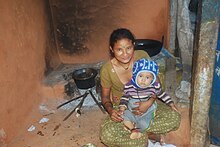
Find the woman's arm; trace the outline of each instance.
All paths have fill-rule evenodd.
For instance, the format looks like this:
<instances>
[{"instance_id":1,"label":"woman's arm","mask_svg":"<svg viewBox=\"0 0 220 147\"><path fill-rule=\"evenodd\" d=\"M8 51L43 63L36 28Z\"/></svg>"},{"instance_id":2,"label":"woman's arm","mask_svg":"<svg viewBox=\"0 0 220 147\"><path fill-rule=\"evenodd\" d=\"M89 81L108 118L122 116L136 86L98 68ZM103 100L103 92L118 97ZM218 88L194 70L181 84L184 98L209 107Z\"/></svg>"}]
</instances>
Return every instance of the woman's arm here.
<instances>
[{"instance_id":1,"label":"woman's arm","mask_svg":"<svg viewBox=\"0 0 220 147\"><path fill-rule=\"evenodd\" d=\"M110 98L110 88L106 88L102 87L102 91L101 100L102 104L108 113L111 114L112 110L113 110L113 106L111 101Z\"/></svg>"},{"instance_id":2,"label":"woman's arm","mask_svg":"<svg viewBox=\"0 0 220 147\"><path fill-rule=\"evenodd\" d=\"M111 103L110 96L111 92L110 88L106 88L102 87L102 91L101 100L104 107L110 116L113 121L120 122L124 120L121 118L121 114L122 114L121 112L114 109L113 108L112 101Z\"/></svg>"}]
</instances>

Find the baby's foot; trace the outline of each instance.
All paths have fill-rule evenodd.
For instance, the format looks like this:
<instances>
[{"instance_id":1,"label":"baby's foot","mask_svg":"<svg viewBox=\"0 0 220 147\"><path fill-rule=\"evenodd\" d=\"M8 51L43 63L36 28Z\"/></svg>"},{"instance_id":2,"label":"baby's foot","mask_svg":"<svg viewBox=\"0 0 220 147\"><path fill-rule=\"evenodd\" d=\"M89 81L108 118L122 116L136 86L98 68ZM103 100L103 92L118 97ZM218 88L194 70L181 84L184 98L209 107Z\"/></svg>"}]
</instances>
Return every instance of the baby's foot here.
<instances>
[{"instance_id":1,"label":"baby's foot","mask_svg":"<svg viewBox=\"0 0 220 147\"><path fill-rule=\"evenodd\" d=\"M124 126L124 130L129 131L127 132L131 133L131 131L128 127Z\"/></svg>"},{"instance_id":2,"label":"baby's foot","mask_svg":"<svg viewBox=\"0 0 220 147\"><path fill-rule=\"evenodd\" d=\"M142 135L143 134L136 129L132 129L131 132L130 138L133 139L139 139Z\"/></svg>"}]
</instances>

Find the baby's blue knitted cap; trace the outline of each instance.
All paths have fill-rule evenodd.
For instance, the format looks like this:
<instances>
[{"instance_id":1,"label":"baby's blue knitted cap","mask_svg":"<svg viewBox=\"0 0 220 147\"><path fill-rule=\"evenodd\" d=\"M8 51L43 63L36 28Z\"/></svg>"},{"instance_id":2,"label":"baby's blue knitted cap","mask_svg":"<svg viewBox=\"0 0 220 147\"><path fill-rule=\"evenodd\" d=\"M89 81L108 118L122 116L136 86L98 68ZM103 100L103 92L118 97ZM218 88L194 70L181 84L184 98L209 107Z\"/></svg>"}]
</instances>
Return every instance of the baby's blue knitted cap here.
<instances>
[{"instance_id":1,"label":"baby's blue knitted cap","mask_svg":"<svg viewBox=\"0 0 220 147\"><path fill-rule=\"evenodd\" d=\"M134 86L138 88L142 88L137 84L137 78L140 72L151 72L153 74L154 78L151 83L152 85L156 80L156 78L158 74L159 70L157 63L155 61L148 59L142 58L138 60L134 63L133 70L132 68L133 72L132 81L131 81Z\"/></svg>"}]
</instances>

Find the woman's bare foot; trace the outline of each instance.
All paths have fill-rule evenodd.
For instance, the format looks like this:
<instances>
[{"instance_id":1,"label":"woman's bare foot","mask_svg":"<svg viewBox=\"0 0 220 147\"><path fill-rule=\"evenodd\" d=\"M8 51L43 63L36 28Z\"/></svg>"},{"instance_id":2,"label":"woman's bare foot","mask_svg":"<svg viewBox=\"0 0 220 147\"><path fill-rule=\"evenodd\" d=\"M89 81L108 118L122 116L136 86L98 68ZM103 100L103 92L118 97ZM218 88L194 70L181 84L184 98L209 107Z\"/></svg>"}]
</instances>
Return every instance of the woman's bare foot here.
<instances>
[{"instance_id":1,"label":"woman's bare foot","mask_svg":"<svg viewBox=\"0 0 220 147\"><path fill-rule=\"evenodd\" d=\"M159 134L155 134L150 132L147 133L149 134L147 134L149 139L155 142L160 142L160 138L161 138Z\"/></svg>"},{"instance_id":2,"label":"woman's bare foot","mask_svg":"<svg viewBox=\"0 0 220 147\"><path fill-rule=\"evenodd\" d=\"M161 145L165 145L166 144L165 141L165 135L163 134L159 135L161 134L148 133L148 137L151 141L152 140L156 142L160 142Z\"/></svg>"},{"instance_id":3,"label":"woman's bare foot","mask_svg":"<svg viewBox=\"0 0 220 147\"><path fill-rule=\"evenodd\" d=\"M130 138L133 139L139 139L142 135L143 134L136 129L132 129L131 132Z\"/></svg>"},{"instance_id":4,"label":"woman's bare foot","mask_svg":"<svg viewBox=\"0 0 220 147\"><path fill-rule=\"evenodd\" d=\"M160 143L161 145L165 145L166 144L165 141L165 135L160 135Z\"/></svg>"}]
</instances>

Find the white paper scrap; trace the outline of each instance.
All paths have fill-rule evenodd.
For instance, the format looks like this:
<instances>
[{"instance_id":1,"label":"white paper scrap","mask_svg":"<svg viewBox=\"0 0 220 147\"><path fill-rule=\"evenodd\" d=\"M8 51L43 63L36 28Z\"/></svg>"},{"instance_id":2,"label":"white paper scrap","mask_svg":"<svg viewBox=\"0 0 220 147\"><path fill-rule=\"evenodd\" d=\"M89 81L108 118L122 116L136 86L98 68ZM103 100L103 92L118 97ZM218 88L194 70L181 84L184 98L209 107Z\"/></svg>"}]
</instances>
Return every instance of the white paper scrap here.
<instances>
[{"instance_id":1,"label":"white paper scrap","mask_svg":"<svg viewBox=\"0 0 220 147\"><path fill-rule=\"evenodd\" d=\"M37 128L33 125L31 125L28 129L29 132L33 131Z\"/></svg>"},{"instance_id":2,"label":"white paper scrap","mask_svg":"<svg viewBox=\"0 0 220 147\"><path fill-rule=\"evenodd\" d=\"M49 119L47 118L43 118L38 122L40 123L44 123L49 121Z\"/></svg>"}]
</instances>

